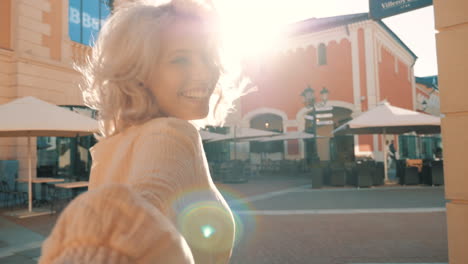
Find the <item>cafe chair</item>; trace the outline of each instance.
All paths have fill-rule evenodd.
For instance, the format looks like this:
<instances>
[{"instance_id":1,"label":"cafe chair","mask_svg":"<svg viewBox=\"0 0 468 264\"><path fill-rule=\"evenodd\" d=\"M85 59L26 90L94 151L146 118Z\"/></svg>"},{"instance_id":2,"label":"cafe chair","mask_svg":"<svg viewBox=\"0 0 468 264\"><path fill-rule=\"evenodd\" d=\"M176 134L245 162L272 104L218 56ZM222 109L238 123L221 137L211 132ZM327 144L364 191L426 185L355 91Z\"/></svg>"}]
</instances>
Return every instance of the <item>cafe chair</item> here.
<instances>
[{"instance_id":1,"label":"cafe chair","mask_svg":"<svg viewBox=\"0 0 468 264\"><path fill-rule=\"evenodd\" d=\"M0 183L0 193L2 204L9 208L13 208L16 205L25 205L28 199L28 196L26 192L22 192L13 190L10 187L7 182L2 180Z\"/></svg>"}]
</instances>

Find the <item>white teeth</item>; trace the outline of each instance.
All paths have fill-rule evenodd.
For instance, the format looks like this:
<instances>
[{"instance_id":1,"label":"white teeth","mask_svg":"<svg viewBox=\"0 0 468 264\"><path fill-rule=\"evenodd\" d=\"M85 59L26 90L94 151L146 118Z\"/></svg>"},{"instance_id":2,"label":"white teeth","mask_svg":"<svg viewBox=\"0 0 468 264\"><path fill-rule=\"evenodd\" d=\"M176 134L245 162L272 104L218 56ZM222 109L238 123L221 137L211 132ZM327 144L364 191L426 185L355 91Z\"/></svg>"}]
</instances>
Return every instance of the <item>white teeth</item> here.
<instances>
[{"instance_id":1,"label":"white teeth","mask_svg":"<svg viewBox=\"0 0 468 264\"><path fill-rule=\"evenodd\" d=\"M208 91L200 90L188 90L190 91L185 91L183 94L183 96L197 99L201 99L207 97L208 95Z\"/></svg>"}]
</instances>

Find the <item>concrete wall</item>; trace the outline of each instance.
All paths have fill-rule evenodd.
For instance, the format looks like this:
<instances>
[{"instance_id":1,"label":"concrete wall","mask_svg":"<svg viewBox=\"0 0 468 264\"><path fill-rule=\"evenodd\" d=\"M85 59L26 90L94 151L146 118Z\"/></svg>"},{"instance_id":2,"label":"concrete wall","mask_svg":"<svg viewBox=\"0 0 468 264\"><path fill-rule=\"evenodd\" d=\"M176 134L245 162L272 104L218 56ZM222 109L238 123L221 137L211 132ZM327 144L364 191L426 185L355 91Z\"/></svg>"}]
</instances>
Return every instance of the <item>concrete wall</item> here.
<instances>
[{"instance_id":1,"label":"concrete wall","mask_svg":"<svg viewBox=\"0 0 468 264\"><path fill-rule=\"evenodd\" d=\"M435 26L439 33L436 34L439 75L439 82L441 105L441 111L445 116L442 121L442 135L444 143L444 159L445 189L446 199L451 200L447 205L447 214L449 258L451 264L468 263L468 253L466 249L468 244L468 166L466 150L468 143L468 91L467 87L468 81L468 76L467 72L468 66L468 0L434 0Z\"/></svg>"}]
</instances>

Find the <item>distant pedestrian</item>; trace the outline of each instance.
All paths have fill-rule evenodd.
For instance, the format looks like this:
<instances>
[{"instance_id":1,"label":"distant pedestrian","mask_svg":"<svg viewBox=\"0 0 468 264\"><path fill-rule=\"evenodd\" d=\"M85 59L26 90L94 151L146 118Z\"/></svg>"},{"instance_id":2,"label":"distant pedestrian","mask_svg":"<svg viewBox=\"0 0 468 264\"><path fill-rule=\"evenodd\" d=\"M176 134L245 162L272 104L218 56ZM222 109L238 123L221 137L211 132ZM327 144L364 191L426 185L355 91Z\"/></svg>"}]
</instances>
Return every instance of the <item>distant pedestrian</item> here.
<instances>
[{"instance_id":1,"label":"distant pedestrian","mask_svg":"<svg viewBox=\"0 0 468 264\"><path fill-rule=\"evenodd\" d=\"M442 148L440 147L436 147L435 152L435 157L438 159L442 159L443 155L442 154Z\"/></svg>"},{"instance_id":2,"label":"distant pedestrian","mask_svg":"<svg viewBox=\"0 0 468 264\"><path fill-rule=\"evenodd\" d=\"M101 133L100 140L91 150L93 161L90 178L89 191L79 196L63 211L50 235L44 243L39 264L84 263L134 263L138 264L155 263L180 264L191 263L204 264L229 262L234 242L234 219L230 209L211 179L200 136L193 120L222 122L236 96L227 96L226 88L239 95L232 86L218 85L222 69L218 52L219 48L217 21L217 15L210 1L173 0L169 1L140 1L119 6L104 25L93 48L89 63L81 69L88 84L83 87L85 103L98 111Z\"/></svg>"},{"instance_id":3,"label":"distant pedestrian","mask_svg":"<svg viewBox=\"0 0 468 264\"><path fill-rule=\"evenodd\" d=\"M390 167L394 164L396 164L396 150L394 145L394 141L392 140L391 140L389 145L387 140L388 147L387 151L388 153L389 163L388 167Z\"/></svg>"}]
</instances>

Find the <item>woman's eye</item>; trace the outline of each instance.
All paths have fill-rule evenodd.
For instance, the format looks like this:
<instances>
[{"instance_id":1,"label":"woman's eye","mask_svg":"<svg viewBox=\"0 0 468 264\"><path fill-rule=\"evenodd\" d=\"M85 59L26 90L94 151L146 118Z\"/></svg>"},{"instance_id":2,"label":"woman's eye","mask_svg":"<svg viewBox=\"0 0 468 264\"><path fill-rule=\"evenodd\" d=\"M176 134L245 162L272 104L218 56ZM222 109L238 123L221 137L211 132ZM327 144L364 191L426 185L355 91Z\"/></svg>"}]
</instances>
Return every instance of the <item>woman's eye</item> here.
<instances>
[{"instance_id":1,"label":"woman's eye","mask_svg":"<svg viewBox=\"0 0 468 264\"><path fill-rule=\"evenodd\" d=\"M173 58L175 59L171 60L171 63L176 64L187 64L189 63L189 59L185 57L176 57L178 58Z\"/></svg>"},{"instance_id":2,"label":"woman's eye","mask_svg":"<svg viewBox=\"0 0 468 264\"><path fill-rule=\"evenodd\" d=\"M203 58L203 62L206 63L204 64L210 67L212 67L216 65L214 58L210 56L204 56Z\"/></svg>"}]
</instances>

